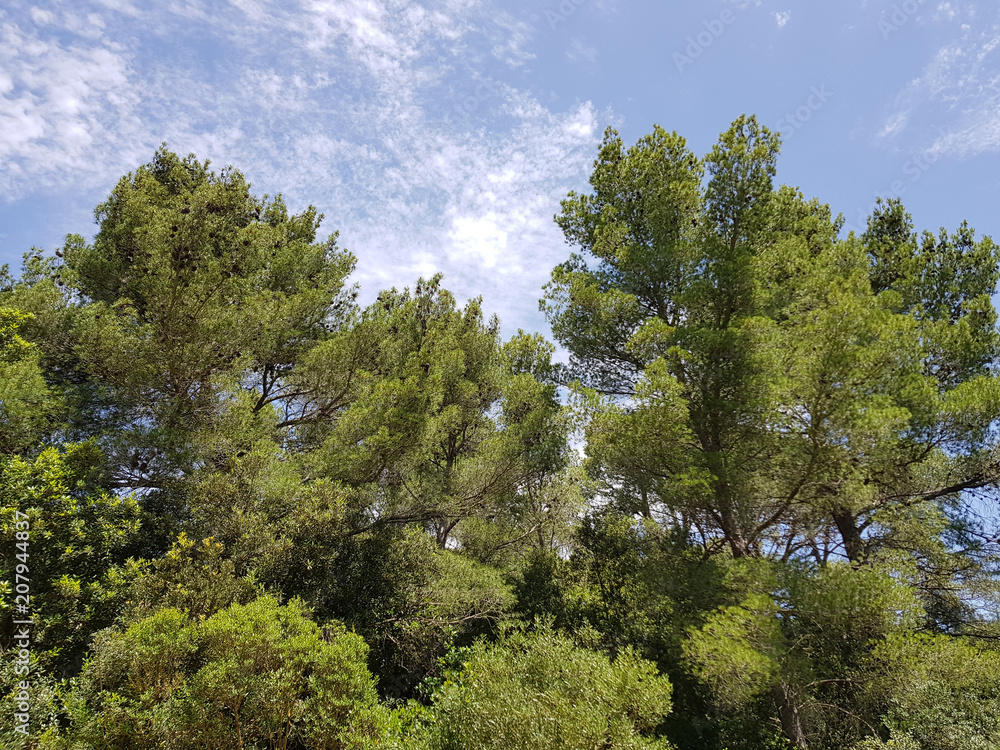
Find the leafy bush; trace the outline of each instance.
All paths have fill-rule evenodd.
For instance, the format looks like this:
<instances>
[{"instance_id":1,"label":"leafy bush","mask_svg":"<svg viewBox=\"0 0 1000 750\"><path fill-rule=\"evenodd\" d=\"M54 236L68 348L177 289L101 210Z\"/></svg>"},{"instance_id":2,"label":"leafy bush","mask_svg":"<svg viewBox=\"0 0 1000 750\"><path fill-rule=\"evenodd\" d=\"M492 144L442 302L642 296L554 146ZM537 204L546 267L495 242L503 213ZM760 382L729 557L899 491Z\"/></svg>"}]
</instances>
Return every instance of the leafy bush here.
<instances>
[{"instance_id":1,"label":"leafy bush","mask_svg":"<svg viewBox=\"0 0 1000 750\"><path fill-rule=\"evenodd\" d=\"M671 684L657 673L654 665L626 649L613 662L601 653L577 647L568 639L545 630L531 634L516 633L491 646L483 642L454 652L444 678L433 695L429 709L410 705L397 716L397 746L430 750L548 750L552 748L573 748L577 750L637 750L669 747L662 741L648 737L671 709Z\"/></svg>"},{"instance_id":2,"label":"leafy bush","mask_svg":"<svg viewBox=\"0 0 1000 750\"><path fill-rule=\"evenodd\" d=\"M68 737L51 739L50 747L142 749L146 748L306 748L310 750L362 750L378 745L389 715L379 706L372 678L366 667L367 648L362 639L336 623L320 629L297 600L283 607L273 597L262 597L246 605L235 604L205 619L196 619L175 609L163 609L119 632L107 631L98 638L76 693L68 700L74 723Z\"/></svg>"}]
</instances>

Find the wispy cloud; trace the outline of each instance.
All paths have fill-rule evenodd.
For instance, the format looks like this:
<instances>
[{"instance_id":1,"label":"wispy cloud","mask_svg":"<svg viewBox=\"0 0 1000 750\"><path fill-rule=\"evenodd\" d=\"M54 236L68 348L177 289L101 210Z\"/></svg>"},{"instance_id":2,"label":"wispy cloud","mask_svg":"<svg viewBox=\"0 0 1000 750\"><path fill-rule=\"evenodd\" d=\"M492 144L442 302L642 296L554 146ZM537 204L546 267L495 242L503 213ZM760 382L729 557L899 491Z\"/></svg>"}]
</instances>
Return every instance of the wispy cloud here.
<instances>
[{"instance_id":1,"label":"wispy cloud","mask_svg":"<svg viewBox=\"0 0 1000 750\"><path fill-rule=\"evenodd\" d=\"M34 191L84 187L107 190L118 176L147 160L162 140L178 151L243 168L259 190L282 191L294 209L314 202L326 215L326 229L341 231L342 243L359 256L358 279L368 295L388 285L401 286L436 271L446 272L446 284L463 297L482 293L511 327L539 325L533 302L550 269L565 252L552 218L568 189L582 186L598 137L597 114L588 102L554 112L518 84L517 71L532 58L531 48L545 29L474 0L444 0L423 4L405 0L302 0L279 11L252 0L233 0L227 5L192 0L176 0L138 14L128 0L76 3L71 13L56 1L0 19L0 155L6 168L0 176L0 195L10 201ZM571 48L583 59L593 59L593 51L582 43Z\"/></svg>"},{"instance_id":2,"label":"wispy cloud","mask_svg":"<svg viewBox=\"0 0 1000 750\"><path fill-rule=\"evenodd\" d=\"M550 113L529 97L511 98L502 107L521 124L496 141L477 134L443 135L411 143L412 153L385 172L390 178L377 193L360 201L376 213L368 216L353 215L344 226L344 236L352 238L351 248L357 252L362 283L373 289L410 280L434 270L445 272L449 285L463 295L483 294L492 309L500 309L508 326L534 327L539 322L530 304L525 308L524 301L536 299L549 271L565 254L560 233L551 220L568 188L580 184L593 155L597 126L596 114L589 104L563 114ZM505 309L507 300L521 300L519 309Z\"/></svg>"},{"instance_id":3,"label":"wispy cloud","mask_svg":"<svg viewBox=\"0 0 1000 750\"><path fill-rule=\"evenodd\" d=\"M67 181L91 182L88 171L95 163L122 166L130 150L127 144L110 142L105 133L112 132L134 136L141 128L137 113L140 98L133 89L129 77L129 54L117 45L77 43L63 44L37 32L56 21L54 13L36 14L40 20L34 28L7 22L0 26L0 159L5 167L0 173L0 193L9 200L31 191Z\"/></svg>"},{"instance_id":4,"label":"wispy cloud","mask_svg":"<svg viewBox=\"0 0 1000 750\"><path fill-rule=\"evenodd\" d=\"M906 126L911 110L905 109L896 112L886 120L882 128L879 133L879 138L890 138L903 131Z\"/></svg>"},{"instance_id":5,"label":"wispy cloud","mask_svg":"<svg viewBox=\"0 0 1000 750\"><path fill-rule=\"evenodd\" d=\"M1000 67L1000 13L967 3L943 2L936 7L934 20L954 28L953 40L939 48L918 77L909 82L897 97L879 132L879 137L895 145L905 139L938 156L951 154L964 157L987 151L1000 150Z\"/></svg>"}]
</instances>

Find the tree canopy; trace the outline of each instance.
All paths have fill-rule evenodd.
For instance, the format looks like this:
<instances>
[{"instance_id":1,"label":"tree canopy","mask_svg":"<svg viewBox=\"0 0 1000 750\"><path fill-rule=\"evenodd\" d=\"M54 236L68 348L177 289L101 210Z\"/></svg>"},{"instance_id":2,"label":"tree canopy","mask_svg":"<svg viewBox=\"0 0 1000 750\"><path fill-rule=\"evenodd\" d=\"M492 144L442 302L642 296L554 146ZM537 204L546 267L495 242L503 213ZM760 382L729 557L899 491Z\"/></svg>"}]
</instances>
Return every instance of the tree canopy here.
<instances>
[{"instance_id":1,"label":"tree canopy","mask_svg":"<svg viewBox=\"0 0 1000 750\"><path fill-rule=\"evenodd\" d=\"M119 182L97 211L93 240L73 234L52 254L31 250L18 277L0 269L0 651L0 697L5 717L0 736L11 748L525 748L972 750L1000 745L996 489L1000 473L1000 335L992 299L1000 279L1000 248L968 227L919 233L899 200L878 201L863 232L847 234L828 206L776 181L781 140L751 116L741 116L703 158L659 126L628 148L614 129L606 131L585 193L570 192L555 219L573 251L552 272L540 303L555 340L522 331L507 340L479 297L460 302L437 275L362 298L350 279L356 258L318 230L322 218L313 207L291 214L280 196L256 196L240 172L161 150ZM30 656L22 659L23 618L30 611Z\"/></svg>"}]
</instances>

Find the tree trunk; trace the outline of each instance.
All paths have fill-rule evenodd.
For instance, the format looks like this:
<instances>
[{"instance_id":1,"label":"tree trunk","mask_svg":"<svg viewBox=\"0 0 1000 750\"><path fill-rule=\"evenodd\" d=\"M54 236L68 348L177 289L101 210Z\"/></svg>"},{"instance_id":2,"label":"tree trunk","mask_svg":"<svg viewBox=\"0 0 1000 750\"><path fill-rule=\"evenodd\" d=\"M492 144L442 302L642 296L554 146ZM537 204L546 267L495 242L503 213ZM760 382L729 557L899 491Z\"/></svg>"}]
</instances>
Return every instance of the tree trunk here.
<instances>
[{"instance_id":1,"label":"tree trunk","mask_svg":"<svg viewBox=\"0 0 1000 750\"><path fill-rule=\"evenodd\" d=\"M720 482L716 487L716 494L719 516L724 536L730 547L733 557L737 559L748 557L751 553L750 542L745 536L732 502L729 484Z\"/></svg>"},{"instance_id":2,"label":"tree trunk","mask_svg":"<svg viewBox=\"0 0 1000 750\"><path fill-rule=\"evenodd\" d=\"M435 534L437 545L442 550L447 548L447 543L451 532L457 524L459 519L450 520L444 519L439 521L435 522Z\"/></svg>"},{"instance_id":3,"label":"tree trunk","mask_svg":"<svg viewBox=\"0 0 1000 750\"><path fill-rule=\"evenodd\" d=\"M792 748L807 748L808 744L797 706L794 701L794 696L788 685L781 683L774 686L771 691L777 710L783 733Z\"/></svg>"},{"instance_id":4,"label":"tree trunk","mask_svg":"<svg viewBox=\"0 0 1000 750\"><path fill-rule=\"evenodd\" d=\"M741 529L738 524L728 518L724 524L724 533L734 559L738 559L747 557L751 555L751 551L750 544L744 536ZM725 513L724 517L733 515L730 513Z\"/></svg>"},{"instance_id":5,"label":"tree trunk","mask_svg":"<svg viewBox=\"0 0 1000 750\"><path fill-rule=\"evenodd\" d=\"M708 460L709 469L716 477L714 484L715 503L722 532L734 558L739 559L751 556L751 540L746 538L733 497L733 492L727 477L722 442L718 435L718 430L701 430L699 434L699 440Z\"/></svg>"},{"instance_id":6,"label":"tree trunk","mask_svg":"<svg viewBox=\"0 0 1000 750\"><path fill-rule=\"evenodd\" d=\"M844 508L839 508L833 512L833 519L842 538L847 556L851 563L856 564L862 563L866 555L866 546L859 530L855 516L848 510Z\"/></svg>"}]
</instances>

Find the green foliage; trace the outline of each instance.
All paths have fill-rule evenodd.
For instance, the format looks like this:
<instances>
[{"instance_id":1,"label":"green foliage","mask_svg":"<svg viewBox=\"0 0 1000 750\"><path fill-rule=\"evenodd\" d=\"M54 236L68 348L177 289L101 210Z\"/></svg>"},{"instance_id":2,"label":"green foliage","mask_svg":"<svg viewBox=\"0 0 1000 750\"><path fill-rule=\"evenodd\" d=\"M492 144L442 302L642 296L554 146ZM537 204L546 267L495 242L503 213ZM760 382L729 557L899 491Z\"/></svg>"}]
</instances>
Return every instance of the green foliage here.
<instances>
[{"instance_id":1,"label":"green foliage","mask_svg":"<svg viewBox=\"0 0 1000 750\"><path fill-rule=\"evenodd\" d=\"M540 750L556 747L588 748L668 748L667 743L647 737L670 710L671 685L652 665L626 650L612 662L602 655L576 646L568 639L544 630L530 635L514 632L492 646L482 642L456 652L427 709L410 708L397 720L398 746L445 750L483 749Z\"/></svg>"},{"instance_id":2,"label":"green foliage","mask_svg":"<svg viewBox=\"0 0 1000 750\"><path fill-rule=\"evenodd\" d=\"M755 117L742 116L700 160L681 137L658 127L629 149L608 129L586 194L569 194L556 221L576 251L554 270L542 306L570 363L542 336L521 331L506 342L476 297L461 306L437 276L382 293L362 310L347 282L354 256L318 238L315 209L290 215L280 197L254 196L242 174L159 149L152 161L122 179L96 213L99 230L92 242L72 235L54 257L28 252L19 280L0 268L0 537L5 542L0 618L0 708L31 704L32 737L0 733L4 743L73 750L90 747L579 748L980 750L998 745L997 542L983 503L999 482L1000 335L991 298L1000 279L1000 249L968 228L919 234L899 201L878 202L864 233L845 236L829 207L775 182L780 143ZM24 698L11 659L12 581L30 569L33 627L32 688ZM19 560L17 518L30 527L30 555Z\"/></svg>"},{"instance_id":3,"label":"green foliage","mask_svg":"<svg viewBox=\"0 0 1000 750\"><path fill-rule=\"evenodd\" d=\"M540 497L556 482L555 475L567 465L566 436L569 427L552 386L538 381L530 371L547 372L550 352L531 339L519 338L505 347L498 338L498 320L485 321L477 299L460 311L438 278L418 282L413 292L385 291L377 302L365 310L349 337L368 343L365 360L357 365L355 397L336 421L317 456L310 460L314 474L355 488L354 522L364 524L377 505L380 523L424 525L444 548L453 537L462 545L466 518L489 519L495 533L490 540L481 526L470 530L470 546L482 560L540 530L549 531L566 518L547 520ZM333 341L316 352L317 366L336 367L330 355L342 356L341 344Z\"/></svg>"},{"instance_id":4,"label":"green foliage","mask_svg":"<svg viewBox=\"0 0 1000 750\"><path fill-rule=\"evenodd\" d=\"M77 673L92 633L111 624L123 606L131 577L136 574L135 565L127 559L139 531L140 513L134 496L117 497L100 486L96 472L102 464L101 452L91 443L68 445L63 451L47 447L32 461L17 457L0 459L0 539L4 550L1 585L5 588L0 607L3 620L2 649L10 649L14 601L12 588L17 570L30 582L30 611L35 624L32 630L32 650L40 669L62 677ZM28 528L18 537L19 528L16 512L27 516Z\"/></svg>"},{"instance_id":5,"label":"green foliage","mask_svg":"<svg viewBox=\"0 0 1000 750\"><path fill-rule=\"evenodd\" d=\"M716 694L718 705L728 711L744 706L767 691L779 679L781 640L780 625L774 616L776 607L764 594L753 594L738 605L721 607L711 614L705 624L693 632L685 644L686 655L699 679L711 685Z\"/></svg>"},{"instance_id":6,"label":"green foliage","mask_svg":"<svg viewBox=\"0 0 1000 750\"><path fill-rule=\"evenodd\" d=\"M20 452L30 447L41 437L48 426L56 405L53 395L44 380L36 347L24 339L18 332L25 322L31 320L32 314L0 306L0 455Z\"/></svg>"},{"instance_id":7,"label":"green foliage","mask_svg":"<svg viewBox=\"0 0 1000 750\"><path fill-rule=\"evenodd\" d=\"M321 628L309 619L300 601L281 607L274 598L264 597L245 605L235 604L201 620L174 609L163 609L119 632L108 631L99 638L71 704L73 724L67 735L68 746L103 748L201 748L205 747L361 749L377 747L386 725L388 713L378 705L373 681L365 666L367 648L361 638L336 623Z\"/></svg>"},{"instance_id":8,"label":"green foliage","mask_svg":"<svg viewBox=\"0 0 1000 750\"><path fill-rule=\"evenodd\" d=\"M436 661L452 645L492 629L511 605L511 594L498 571L452 551L439 549L428 534L415 530L385 529L377 532L355 535L326 546L325 556L303 562L307 588L290 581L283 582L283 590L309 596L320 616L341 619L364 637L371 647L370 667L379 679L380 692L391 697L408 696L435 667Z\"/></svg>"},{"instance_id":9,"label":"green foliage","mask_svg":"<svg viewBox=\"0 0 1000 750\"><path fill-rule=\"evenodd\" d=\"M752 118L739 118L701 163L684 149L683 140L658 129L626 152L614 131L608 132L592 177L592 196L569 195L558 220L567 237L590 257L576 255L554 270L544 306L557 338L571 350L573 374L608 397L589 396L588 465L622 509L696 528L705 539L722 539L733 556L790 554L811 544L825 529L835 529L849 558L859 560L869 551L863 532L886 505L913 505L923 496L979 486L996 478L987 425L1000 406L998 381L988 366L1000 353L988 297L997 285L997 251L989 238L976 242L967 226L916 248L899 205L877 210L865 236L837 242L837 225L826 208L787 188L772 189L777 141ZM700 187L702 163L710 174L704 189Z\"/></svg>"},{"instance_id":10,"label":"green foliage","mask_svg":"<svg viewBox=\"0 0 1000 750\"><path fill-rule=\"evenodd\" d=\"M976 239L969 227L917 237L899 201L878 204L864 235L838 239L840 220L793 189L773 186L779 143L754 117L738 117L703 161L693 157L680 137L658 128L627 151L616 133L608 131L591 175L591 195L570 194L557 221L578 253L554 270L543 305L557 339L569 349L586 443L586 468L612 507L654 521L700 546L705 557L768 561L766 578L732 581L701 600L716 602L680 626L690 632L679 660L677 636L643 623L661 593L633 573L618 576L619 586L596 597L607 611L618 611L625 641L652 643L650 633L662 632L664 661L686 663L719 710L756 712L769 700L773 719L791 745L843 747L878 725L881 706L861 705L846 686L864 684L870 678L857 661L876 637L913 627L919 618L935 628L951 628L970 618L971 580L984 580L995 567L974 537L975 528L955 534L959 492L994 485L1000 478L994 420L1000 409L1000 340L990 299L1000 277L1000 254L990 238ZM896 595L880 583L887 576L907 581L925 606L897 604L907 620L893 625L871 618ZM844 557L864 569L827 588L823 583L840 569L831 562ZM820 648L811 628L839 632L844 650ZM871 594L859 611L836 596L866 586ZM842 612L869 628L846 628ZM646 543L628 545L639 556ZM653 569L647 558L634 569ZM564 613L567 596L555 600Z\"/></svg>"},{"instance_id":11,"label":"green foliage","mask_svg":"<svg viewBox=\"0 0 1000 750\"><path fill-rule=\"evenodd\" d=\"M287 429L318 416L328 404L319 392L303 414L301 396L312 392L312 385L298 381L294 366L343 320L352 299L343 281L354 265L352 256L336 248L335 237L324 243L315 243L319 219L313 207L298 215L289 215L280 196L272 199L254 197L241 173L230 168L217 174L191 156L183 159L161 147L153 161L122 179L96 213L100 229L92 245L72 235L61 252L65 262L38 269L11 293L46 310L48 324L37 331L44 349L49 337L64 356L63 370L75 372L69 383L80 406L91 413L91 434L99 435L109 455L110 470L118 486L161 489L216 455L202 453L190 440L191 432L218 429L228 407L271 418L269 429ZM67 326L52 320L58 304L41 291L54 282L74 290L85 303L70 317L68 345L60 340Z\"/></svg>"},{"instance_id":12,"label":"green foliage","mask_svg":"<svg viewBox=\"0 0 1000 750\"><path fill-rule=\"evenodd\" d=\"M10 308L0 308L0 363L8 364L19 361L28 357L32 349L32 345L21 337L17 332L19 325L33 316Z\"/></svg>"},{"instance_id":13,"label":"green foliage","mask_svg":"<svg viewBox=\"0 0 1000 750\"><path fill-rule=\"evenodd\" d=\"M235 576L233 559L224 556L224 546L210 538L203 539L199 545L182 533L169 551L162 557L150 563L132 583L127 610L122 619L132 621L140 619L159 609L173 609L195 618L204 618L235 603L246 604L262 593L252 580Z\"/></svg>"},{"instance_id":14,"label":"green foliage","mask_svg":"<svg viewBox=\"0 0 1000 750\"><path fill-rule=\"evenodd\" d=\"M873 688L877 695L885 696L887 709L886 723L898 744L922 750L975 750L996 746L1000 741L1000 654L994 649L969 641L938 636L899 633L879 644L874 650L871 658L878 668Z\"/></svg>"},{"instance_id":15,"label":"green foliage","mask_svg":"<svg viewBox=\"0 0 1000 750\"><path fill-rule=\"evenodd\" d=\"M911 590L897 582L888 571L833 563L818 570L781 567L759 562L740 562L731 569L732 583L747 592L739 603L721 606L709 614L702 625L690 629L683 646L684 655L696 675L711 688L716 704L729 715L755 715L761 702L778 691L795 701L798 717L813 746L835 748L848 746L880 724L887 698L873 693L875 682L887 673L872 669L872 660L886 641L912 631L921 613Z\"/></svg>"},{"instance_id":16,"label":"green foliage","mask_svg":"<svg viewBox=\"0 0 1000 750\"><path fill-rule=\"evenodd\" d=\"M553 553L536 553L514 579L517 613L530 628L535 622L551 620L556 628L578 641L612 656L629 647L656 664L675 687L675 711L663 721L663 732L680 747L716 747L710 743L719 731L719 716L712 715L711 696L705 685L692 676L682 654L687 628L703 623L705 613L736 596L718 559L702 557L680 531L667 533L652 520L638 520L609 509L585 517L574 538L572 555L568 561ZM746 735L746 728L736 733Z\"/></svg>"}]
</instances>

